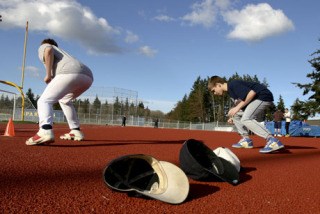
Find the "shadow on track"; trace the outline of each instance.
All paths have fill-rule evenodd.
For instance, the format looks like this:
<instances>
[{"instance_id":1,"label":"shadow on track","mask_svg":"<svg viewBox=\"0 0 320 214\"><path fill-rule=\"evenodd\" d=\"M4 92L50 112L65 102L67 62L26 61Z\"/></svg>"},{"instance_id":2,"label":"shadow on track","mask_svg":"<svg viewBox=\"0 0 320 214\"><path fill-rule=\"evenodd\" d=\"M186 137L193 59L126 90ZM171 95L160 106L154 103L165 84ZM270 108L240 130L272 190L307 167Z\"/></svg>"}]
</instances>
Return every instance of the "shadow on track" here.
<instances>
[{"instance_id":1,"label":"shadow on track","mask_svg":"<svg viewBox=\"0 0 320 214\"><path fill-rule=\"evenodd\" d=\"M190 184L190 188L188 197L186 201L191 201L200 198L205 197L214 193L220 190L220 188L218 187L206 184Z\"/></svg>"},{"instance_id":2,"label":"shadow on track","mask_svg":"<svg viewBox=\"0 0 320 214\"><path fill-rule=\"evenodd\" d=\"M240 179L239 179L240 181L238 185L242 185L241 184L248 181L252 179L252 176L247 173L250 173L251 171L255 171L258 169L255 167L241 167L240 172Z\"/></svg>"},{"instance_id":3,"label":"shadow on track","mask_svg":"<svg viewBox=\"0 0 320 214\"><path fill-rule=\"evenodd\" d=\"M109 146L119 146L126 145L145 144L181 144L181 145L185 142L184 140L172 141L148 141L134 140L122 141L124 140L119 141L113 140L95 140L92 142L98 142L98 141L103 142L105 143L101 143L87 144L88 140L80 142L71 141L67 141L67 143L71 142L74 144L47 144L43 146L56 147L90 147Z\"/></svg>"}]
</instances>

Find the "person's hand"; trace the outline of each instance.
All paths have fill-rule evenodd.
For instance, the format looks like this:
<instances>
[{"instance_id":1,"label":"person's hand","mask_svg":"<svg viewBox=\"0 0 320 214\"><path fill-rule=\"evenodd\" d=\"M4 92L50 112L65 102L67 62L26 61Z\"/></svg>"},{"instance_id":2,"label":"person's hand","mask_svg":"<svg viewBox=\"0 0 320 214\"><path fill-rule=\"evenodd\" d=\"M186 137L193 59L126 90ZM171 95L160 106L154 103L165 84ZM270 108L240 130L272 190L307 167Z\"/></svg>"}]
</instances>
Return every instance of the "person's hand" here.
<instances>
[{"instance_id":1,"label":"person's hand","mask_svg":"<svg viewBox=\"0 0 320 214\"><path fill-rule=\"evenodd\" d=\"M233 118L229 118L227 122L230 124L233 124Z\"/></svg>"},{"instance_id":2,"label":"person's hand","mask_svg":"<svg viewBox=\"0 0 320 214\"><path fill-rule=\"evenodd\" d=\"M236 107L231 108L228 113L228 115L229 117L233 117L240 109L236 106Z\"/></svg>"},{"instance_id":3,"label":"person's hand","mask_svg":"<svg viewBox=\"0 0 320 214\"><path fill-rule=\"evenodd\" d=\"M52 78L50 77L52 76L46 75L44 79L44 81L46 84L50 83Z\"/></svg>"}]
</instances>

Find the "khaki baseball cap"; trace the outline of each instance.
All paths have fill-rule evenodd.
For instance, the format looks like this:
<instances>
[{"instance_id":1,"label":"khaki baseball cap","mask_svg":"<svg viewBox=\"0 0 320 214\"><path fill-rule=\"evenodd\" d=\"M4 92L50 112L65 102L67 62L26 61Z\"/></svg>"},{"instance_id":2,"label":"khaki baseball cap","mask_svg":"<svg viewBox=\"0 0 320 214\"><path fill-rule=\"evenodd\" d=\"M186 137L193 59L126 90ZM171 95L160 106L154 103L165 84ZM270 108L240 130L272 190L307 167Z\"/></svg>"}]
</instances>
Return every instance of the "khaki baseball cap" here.
<instances>
[{"instance_id":1,"label":"khaki baseball cap","mask_svg":"<svg viewBox=\"0 0 320 214\"><path fill-rule=\"evenodd\" d=\"M140 154L133 154L131 155L126 155L112 160L105 168L103 172L103 179L107 186L112 189L117 191L128 192L133 191L142 195L162 201L167 203L176 204L182 203L187 198L189 191L189 182L185 173L178 167L170 162L160 161L150 155Z\"/></svg>"}]
</instances>

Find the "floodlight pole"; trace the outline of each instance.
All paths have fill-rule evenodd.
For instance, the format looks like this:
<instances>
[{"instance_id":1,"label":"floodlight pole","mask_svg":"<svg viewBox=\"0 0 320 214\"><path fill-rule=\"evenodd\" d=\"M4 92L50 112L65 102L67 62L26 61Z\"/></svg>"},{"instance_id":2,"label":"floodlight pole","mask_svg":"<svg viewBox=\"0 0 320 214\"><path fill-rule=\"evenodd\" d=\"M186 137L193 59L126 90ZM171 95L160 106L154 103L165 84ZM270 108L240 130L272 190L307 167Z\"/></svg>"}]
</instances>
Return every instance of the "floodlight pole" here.
<instances>
[{"instance_id":1,"label":"floodlight pole","mask_svg":"<svg viewBox=\"0 0 320 214\"><path fill-rule=\"evenodd\" d=\"M23 89L24 79L25 66L26 56L26 51L28 36L28 20L26 23L26 30L25 34L24 47L23 57L22 70L21 84L20 88L21 86L21 89Z\"/></svg>"}]
</instances>

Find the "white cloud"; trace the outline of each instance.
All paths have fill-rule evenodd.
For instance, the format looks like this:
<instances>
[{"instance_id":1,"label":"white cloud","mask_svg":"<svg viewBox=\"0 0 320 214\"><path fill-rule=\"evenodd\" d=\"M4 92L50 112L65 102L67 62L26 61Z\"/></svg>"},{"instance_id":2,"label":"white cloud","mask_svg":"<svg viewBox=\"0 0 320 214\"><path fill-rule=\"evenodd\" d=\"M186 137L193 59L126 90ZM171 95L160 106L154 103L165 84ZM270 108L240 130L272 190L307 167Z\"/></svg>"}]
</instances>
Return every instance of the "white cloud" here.
<instances>
[{"instance_id":1,"label":"white cloud","mask_svg":"<svg viewBox=\"0 0 320 214\"><path fill-rule=\"evenodd\" d=\"M25 24L28 19L29 23L29 31L38 31L47 33L53 36L59 37L68 40L73 40L78 42L83 46L91 53L100 54L119 53L123 50L116 44L114 36L121 34L117 28L111 26L105 18L97 18L89 8L85 7L73 0L12 0L10 1L0 1L0 9L3 20L0 27L5 28L25 27Z\"/></svg>"},{"instance_id":2,"label":"white cloud","mask_svg":"<svg viewBox=\"0 0 320 214\"><path fill-rule=\"evenodd\" d=\"M130 31L125 32L127 33L127 35L125 39L125 42L128 43L134 43L138 41L139 39L139 37L135 34Z\"/></svg>"},{"instance_id":3,"label":"white cloud","mask_svg":"<svg viewBox=\"0 0 320 214\"><path fill-rule=\"evenodd\" d=\"M266 38L272 36L286 32L295 28L291 20L286 17L282 10L276 10L272 8L269 4L265 3L260 4L254 5L250 4L240 11L236 10L230 11L223 14L225 21L230 25L234 26L234 29L228 34L228 38L249 41L258 41Z\"/></svg>"},{"instance_id":4,"label":"white cloud","mask_svg":"<svg viewBox=\"0 0 320 214\"><path fill-rule=\"evenodd\" d=\"M169 16L165 15L161 14L163 15L159 15L153 18L156 20L166 22L170 22L175 20L175 19Z\"/></svg>"},{"instance_id":5,"label":"white cloud","mask_svg":"<svg viewBox=\"0 0 320 214\"><path fill-rule=\"evenodd\" d=\"M202 25L207 28L208 28L212 27L216 19L217 12L214 5L214 1L212 0L203 0L205 1L194 3L192 6L192 12L185 15L181 18L183 21L188 22L191 26L198 25Z\"/></svg>"},{"instance_id":6,"label":"white cloud","mask_svg":"<svg viewBox=\"0 0 320 214\"><path fill-rule=\"evenodd\" d=\"M230 4L230 0L215 0L215 4L219 9L224 10L229 8Z\"/></svg>"},{"instance_id":7,"label":"white cloud","mask_svg":"<svg viewBox=\"0 0 320 214\"><path fill-rule=\"evenodd\" d=\"M153 57L158 51L154 49L150 48L152 47L147 46L143 46L139 48L139 53L149 57Z\"/></svg>"},{"instance_id":8,"label":"white cloud","mask_svg":"<svg viewBox=\"0 0 320 214\"><path fill-rule=\"evenodd\" d=\"M44 78L45 74L44 76L45 71L41 72L40 69L34 66L26 66L25 69L25 74L26 76L39 79ZM17 68L20 70L22 70L22 67Z\"/></svg>"}]
</instances>

